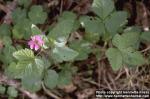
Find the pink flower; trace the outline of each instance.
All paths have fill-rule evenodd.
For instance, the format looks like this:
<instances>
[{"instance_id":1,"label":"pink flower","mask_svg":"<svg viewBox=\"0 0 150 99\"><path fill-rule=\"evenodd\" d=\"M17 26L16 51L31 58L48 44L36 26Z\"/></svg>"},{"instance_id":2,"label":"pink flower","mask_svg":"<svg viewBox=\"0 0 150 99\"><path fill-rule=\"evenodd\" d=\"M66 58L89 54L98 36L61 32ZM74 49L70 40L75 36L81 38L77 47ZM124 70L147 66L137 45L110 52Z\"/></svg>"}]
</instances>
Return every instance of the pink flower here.
<instances>
[{"instance_id":1,"label":"pink flower","mask_svg":"<svg viewBox=\"0 0 150 99\"><path fill-rule=\"evenodd\" d=\"M39 48L40 50L40 48L44 43L44 41L43 41L41 36L39 35L34 35L36 36L32 36L30 42L29 40L28 44L30 47L30 48L35 50L36 52Z\"/></svg>"}]
</instances>

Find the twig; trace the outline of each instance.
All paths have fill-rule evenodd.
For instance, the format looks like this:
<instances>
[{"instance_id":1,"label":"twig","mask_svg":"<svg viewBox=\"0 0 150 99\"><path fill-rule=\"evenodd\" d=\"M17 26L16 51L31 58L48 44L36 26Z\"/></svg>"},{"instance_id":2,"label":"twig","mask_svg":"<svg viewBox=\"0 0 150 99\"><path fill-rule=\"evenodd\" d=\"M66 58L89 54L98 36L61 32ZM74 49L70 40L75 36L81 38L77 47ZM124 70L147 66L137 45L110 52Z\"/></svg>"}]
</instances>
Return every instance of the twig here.
<instances>
[{"instance_id":1,"label":"twig","mask_svg":"<svg viewBox=\"0 0 150 99\"><path fill-rule=\"evenodd\" d=\"M5 6L1 4L0 5L0 10L4 11L6 14L8 12L7 8Z\"/></svg>"},{"instance_id":2,"label":"twig","mask_svg":"<svg viewBox=\"0 0 150 99\"><path fill-rule=\"evenodd\" d=\"M150 46L147 47L147 48L141 51L142 53L150 50Z\"/></svg>"},{"instance_id":3,"label":"twig","mask_svg":"<svg viewBox=\"0 0 150 99\"><path fill-rule=\"evenodd\" d=\"M46 88L44 84L45 83L42 83L42 87L43 89L46 93L46 94L55 99L62 99L56 95L49 90L47 89Z\"/></svg>"},{"instance_id":4,"label":"twig","mask_svg":"<svg viewBox=\"0 0 150 99\"><path fill-rule=\"evenodd\" d=\"M99 83L96 82L89 79L85 79L83 78L82 80L89 83L97 86L100 87Z\"/></svg>"}]
</instances>

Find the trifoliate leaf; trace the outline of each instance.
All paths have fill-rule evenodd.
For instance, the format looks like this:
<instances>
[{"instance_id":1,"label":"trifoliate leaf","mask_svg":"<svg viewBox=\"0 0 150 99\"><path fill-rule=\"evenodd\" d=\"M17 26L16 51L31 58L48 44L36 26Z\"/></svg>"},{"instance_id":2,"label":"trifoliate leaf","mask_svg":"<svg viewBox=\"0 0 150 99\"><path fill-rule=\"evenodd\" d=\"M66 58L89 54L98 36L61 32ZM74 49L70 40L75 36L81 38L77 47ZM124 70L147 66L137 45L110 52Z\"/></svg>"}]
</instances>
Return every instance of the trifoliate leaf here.
<instances>
[{"instance_id":1,"label":"trifoliate leaf","mask_svg":"<svg viewBox=\"0 0 150 99\"><path fill-rule=\"evenodd\" d=\"M58 79L59 76L58 75L56 71L52 70L48 70L46 74L45 75L44 79L44 83L48 88L52 89L56 87L58 82L59 82Z\"/></svg>"},{"instance_id":2,"label":"trifoliate leaf","mask_svg":"<svg viewBox=\"0 0 150 99\"><path fill-rule=\"evenodd\" d=\"M114 5L113 0L93 0L92 7L92 11L93 9L94 13L98 15L101 19L105 19L114 9Z\"/></svg>"},{"instance_id":3,"label":"trifoliate leaf","mask_svg":"<svg viewBox=\"0 0 150 99\"><path fill-rule=\"evenodd\" d=\"M31 21L35 24L43 24L47 18L47 13L43 11L43 10L42 6L38 5L33 5L35 6L32 6L29 13L28 14L29 17Z\"/></svg>"},{"instance_id":4,"label":"trifoliate leaf","mask_svg":"<svg viewBox=\"0 0 150 99\"><path fill-rule=\"evenodd\" d=\"M119 69L123 66L123 59L121 53L118 49L114 48L109 48L106 52L106 56L107 56L109 61L111 65L113 70L115 71Z\"/></svg>"}]
</instances>

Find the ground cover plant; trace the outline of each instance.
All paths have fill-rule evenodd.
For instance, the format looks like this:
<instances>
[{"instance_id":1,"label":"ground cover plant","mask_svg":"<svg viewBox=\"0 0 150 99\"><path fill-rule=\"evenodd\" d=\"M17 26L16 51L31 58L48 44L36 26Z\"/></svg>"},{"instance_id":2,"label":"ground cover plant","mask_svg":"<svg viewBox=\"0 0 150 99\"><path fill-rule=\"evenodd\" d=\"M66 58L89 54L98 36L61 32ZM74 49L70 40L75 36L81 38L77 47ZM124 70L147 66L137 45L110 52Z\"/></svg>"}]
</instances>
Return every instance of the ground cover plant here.
<instances>
[{"instance_id":1,"label":"ground cover plant","mask_svg":"<svg viewBox=\"0 0 150 99\"><path fill-rule=\"evenodd\" d=\"M125 1L117 0L0 0L0 23L1 21L0 28L0 98L5 99L95 99L95 90L146 90L150 89L150 66L149 68L150 60L150 45L149 47L150 39L150 34L148 22L149 22L149 9L144 1L129 0ZM134 9L136 12L136 19L134 16ZM141 7L142 11L137 7ZM131 21L136 20L136 23Z\"/></svg>"}]
</instances>

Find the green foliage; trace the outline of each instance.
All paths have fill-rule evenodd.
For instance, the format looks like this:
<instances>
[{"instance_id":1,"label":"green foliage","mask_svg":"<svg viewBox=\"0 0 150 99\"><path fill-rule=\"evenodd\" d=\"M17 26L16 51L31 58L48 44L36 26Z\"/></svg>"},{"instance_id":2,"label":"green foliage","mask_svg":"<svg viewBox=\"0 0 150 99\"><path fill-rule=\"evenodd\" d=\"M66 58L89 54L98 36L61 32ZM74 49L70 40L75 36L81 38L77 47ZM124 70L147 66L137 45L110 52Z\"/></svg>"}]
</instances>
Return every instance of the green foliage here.
<instances>
[{"instance_id":1,"label":"green foliage","mask_svg":"<svg viewBox=\"0 0 150 99\"><path fill-rule=\"evenodd\" d=\"M123 11L117 11L119 12L115 12L110 15L110 19L109 17L105 22L105 25L108 31L111 35L113 35L117 33L120 27L121 28L127 21L127 13Z\"/></svg>"},{"instance_id":2,"label":"green foliage","mask_svg":"<svg viewBox=\"0 0 150 99\"><path fill-rule=\"evenodd\" d=\"M33 0L18 0L19 5L21 5L25 7L28 7L32 1Z\"/></svg>"},{"instance_id":3,"label":"green foliage","mask_svg":"<svg viewBox=\"0 0 150 99\"><path fill-rule=\"evenodd\" d=\"M17 8L13 11L12 16L13 21L15 24L20 22L28 16L26 15L27 13L25 9L22 10L21 8Z\"/></svg>"},{"instance_id":4,"label":"green foliage","mask_svg":"<svg viewBox=\"0 0 150 99\"><path fill-rule=\"evenodd\" d=\"M140 34L136 32L127 32L129 33L125 33L121 35L117 34L115 35L112 41L113 45L117 47L118 49L123 50L130 47L137 48L138 44L140 40L140 38L139 40Z\"/></svg>"},{"instance_id":5,"label":"green foliage","mask_svg":"<svg viewBox=\"0 0 150 99\"><path fill-rule=\"evenodd\" d=\"M6 24L1 24L0 27L0 38L4 36L10 36L11 35L10 26Z\"/></svg>"},{"instance_id":6,"label":"green foliage","mask_svg":"<svg viewBox=\"0 0 150 99\"><path fill-rule=\"evenodd\" d=\"M31 30L33 35L37 35L42 34L42 32L38 27L33 24L32 23Z\"/></svg>"},{"instance_id":7,"label":"green foliage","mask_svg":"<svg viewBox=\"0 0 150 99\"><path fill-rule=\"evenodd\" d=\"M52 51L52 57L56 62L59 61L57 62L68 61L73 61L74 59L78 54L79 53L65 46L61 47L57 46L59 47L55 47Z\"/></svg>"},{"instance_id":8,"label":"green foliage","mask_svg":"<svg viewBox=\"0 0 150 99\"><path fill-rule=\"evenodd\" d=\"M92 6L93 13L94 11L96 15L97 14L101 19L105 19L114 9L114 4L112 0L94 0Z\"/></svg>"},{"instance_id":9,"label":"green foliage","mask_svg":"<svg viewBox=\"0 0 150 99\"><path fill-rule=\"evenodd\" d=\"M109 60L113 70L117 70L121 68L123 64L122 65L123 62L122 55L120 51L118 49L114 48L109 48L106 53L107 58L108 56L108 60Z\"/></svg>"},{"instance_id":10,"label":"green foliage","mask_svg":"<svg viewBox=\"0 0 150 99\"><path fill-rule=\"evenodd\" d=\"M31 92L36 92L40 90L41 88L41 81L42 83L41 78L36 72L31 72L33 73L27 74L27 75L23 77L22 81L22 85L23 87Z\"/></svg>"},{"instance_id":11,"label":"green foliage","mask_svg":"<svg viewBox=\"0 0 150 99\"><path fill-rule=\"evenodd\" d=\"M35 5L30 8L30 12L28 14L29 18L32 22L34 24L43 24L47 18L47 13L43 11L43 10L42 6L38 5L39 6Z\"/></svg>"},{"instance_id":12,"label":"green foliage","mask_svg":"<svg viewBox=\"0 0 150 99\"><path fill-rule=\"evenodd\" d=\"M142 32L141 37L140 37L143 42L145 42L149 43L150 41L150 32L149 31L147 32Z\"/></svg>"},{"instance_id":13,"label":"green foliage","mask_svg":"<svg viewBox=\"0 0 150 99\"><path fill-rule=\"evenodd\" d=\"M140 38L139 40L140 34L136 32L127 32L129 33L125 33L121 35L117 34L114 37L112 41L113 44L116 48L117 46L117 50L115 47L115 49L113 48L109 48L106 53L106 54L111 65L114 70L118 70L122 65L123 67L123 64L126 64L132 66L137 66L142 65L146 63L146 59L143 56L139 51L136 51L137 47L138 49Z\"/></svg>"},{"instance_id":14,"label":"green foliage","mask_svg":"<svg viewBox=\"0 0 150 99\"><path fill-rule=\"evenodd\" d=\"M4 86L0 85L0 94L4 94L6 90L6 88Z\"/></svg>"},{"instance_id":15,"label":"green foliage","mask_svg":"<svg viewBox=\"0 0 150 99\"><path fill-rule=\"evenodd\" d=\"M22 61L29 61L29 62L33 60L34 58L34 54L32 50L27 49L23 49L18 51L14 53L13 54L13 55L17 60Z\"/></svg>"},{"instance_id":16,"label":"green foliage","mask_svg":"<svg viewBox=\"0 0 150 99\"><path fill-rule=\"evenodd\" d=\"M0 53L0 61L2 61L6 66L10 64L10 63L14 61L14 58L12 57L12 53L16 51L16 50L13 46L9 45L6 45L2 51Z\"/></svg>"},{"instance_id":17,"label":"green foliage","mask_svg":"<svg viewBox=\"0 0 150 99\"><path fill-rule=\"evenodd\" d=\"M23 88L31 92L36 92L41 90L42 84L49 89L53 89L57 87L61 87L65 85L70 84L72 80L72 76L76 73L77 69L72 65L76 62L83 61L89 58L89 55L97 59L96 61L108 60L113 70L116 71L125 66L133 67L148 64L148 59L141 52L142 46L140 46L141 41L143 45L148 45L150 41L150 35L149 31L144 33L139 27L131 26L133 27L126 27L128 15L125 11L116 11L113 0L93 0L91 9L95 15L90 16L86 15L82 15L78 16L74 13L69 11L63 11L55 22L57 22L47 28L48 24L44 24L48 16L48 13L44 11L43 7L40 5L31 5L32 0L18 0L19 7L12 11L12 25L4 24L0 24L0 65L2 62L2 67L5 71L5 74L9 77L13 79L19 79ZM30 38L36 35L41 36L44 43L37 51L29 49L28 42L30 40L34 41L38 46L38 41ZM9 98L14 98L18 96L18 93L14 87L8 87L7 93L9 96ZM0 93L3 94L7 91L4 85L0 85ZM44 31L40 30L41 27Z\"/></svg>"},{"instance_id":18,"label":"green foliage","mask_svg":"<svg viewBox=\"0 0 150 99\"><path fill-rule=\"evenodd\" d=\"M74 40L76 41L72 41L70 44L70 47L79 53L77 57L76 56L75 60L84 60L88 58L88 54L92 52L91 51L90 43L89 43L85 41L80 41Z\"/></svg>"},{"instance_id":19,"label":"green foliage","mask_svg":"<svg viewBox=\"0 0 150 99\"><path fill-rule=\"evenodd\" d=\"M59 82L58 79L59 76L58 75L56 71L52 70L48 70L46 74L45 75L44 79L44 83L48 88L52 89L56 87L58 82Z\"/></svg>"},{"instance_id":20,"label":"green foliage","mask_svg":"<svg viewBox=\"0 0 150 99\"><path fill-rule=\"evenodd\" d=\"M8 87L7 94L11 97L17 97L18 95L18 91L13 87Z\"/></svg>"},{"instance_id":21,"label":"green foliage","mask_svg":"<svg viewBox=\"0 0 150 99\"><path fill-rule=\"evenodd\" d=\"M72 68L70 64L64 64L66 65L62 66L62 69L60 73L59 71L59 75L58 82L59 80L58 85L58 87L62 87L71 83L72 79L73 72L75 72L75 68L74 70L72 65Z\"/></svg>"},{"instance_id":22,"label":"green foliage","mask_svg":"<svg viewBox=\"0 0 150 99\"><path fill-rule=\"evenodd\" d=\"M25 18L26 19L23 19L14 25L14 27L12 31L13 33L13 37L19 39L25 38L26 39L30 37L31 35L31 24L30 20Z\"/></svg>"},{"instance_id":23,"label":"green foliage","mask_svg":"<svg viewBox=\"0 0 150 99\"><path fill-rule=\"evenodd\" d=\"M62 16L60 17L59 21L55 27L51 30L48 36L49 37L55 40L58 40L62 38L66 40L67 40L67 39L74 28L75 20L76 16L72 13L64 12ZM69 13L69 16L66 16L68 15ZM66 13L67 15L65 15Z\"/></svg>"}]
</instances>

